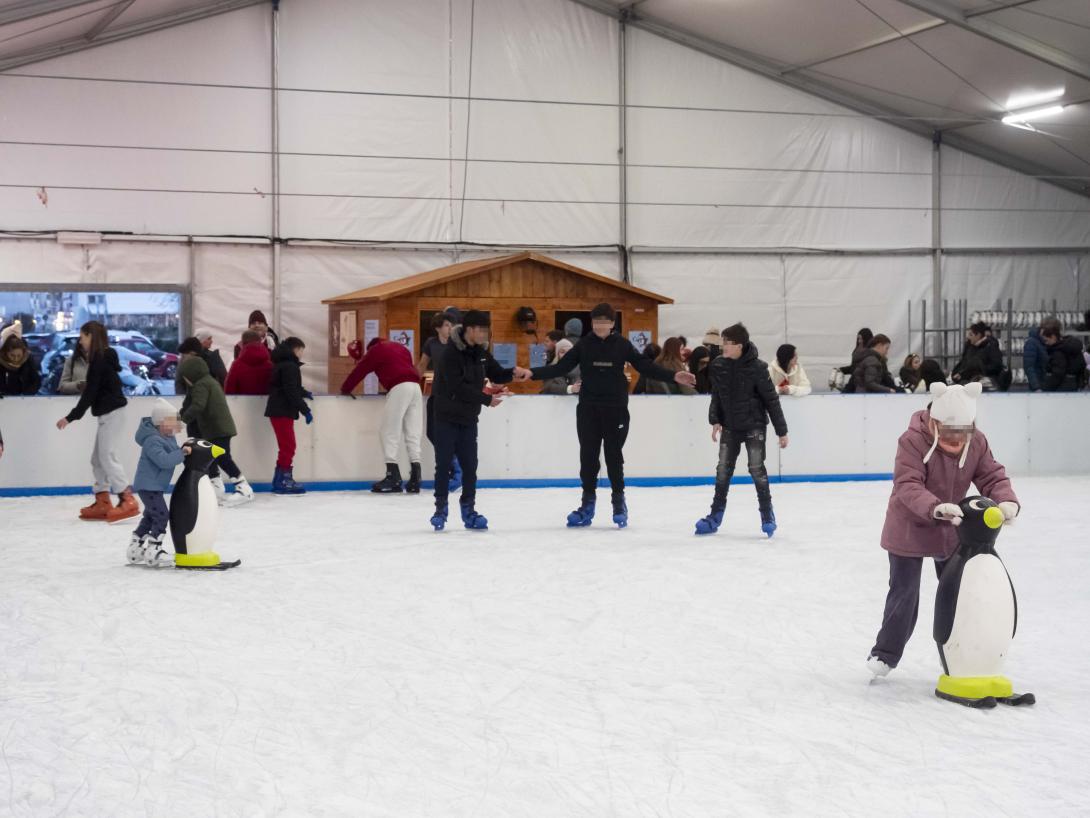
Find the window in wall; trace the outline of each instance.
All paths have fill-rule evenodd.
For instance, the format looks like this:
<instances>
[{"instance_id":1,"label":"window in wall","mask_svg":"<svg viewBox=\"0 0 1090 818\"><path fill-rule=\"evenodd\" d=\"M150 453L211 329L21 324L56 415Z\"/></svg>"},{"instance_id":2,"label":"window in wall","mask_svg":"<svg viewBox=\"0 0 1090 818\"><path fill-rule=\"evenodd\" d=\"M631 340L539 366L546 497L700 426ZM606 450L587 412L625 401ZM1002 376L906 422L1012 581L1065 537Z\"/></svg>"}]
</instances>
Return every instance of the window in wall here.
<instances>
[{"instance_id":1,"label":"window in wall","mask_svg":"<svg viewBox=\"0 0 1090 818\"><path fill-rule=\"evenodd\" d=\"M40 394L78 394L78 383L62 390L61 383L65 363L76 353L80 325L95 319L106 326L111 347L116 351L122 366L121 378L127 395L172 395L178 359L177 350L183 326L183 294L180 289L160 290L88 290L45 286L36 288L0 287L0 326L7 327L19 320L30 358L41 377Z\"/></svg>"}]
</instances>

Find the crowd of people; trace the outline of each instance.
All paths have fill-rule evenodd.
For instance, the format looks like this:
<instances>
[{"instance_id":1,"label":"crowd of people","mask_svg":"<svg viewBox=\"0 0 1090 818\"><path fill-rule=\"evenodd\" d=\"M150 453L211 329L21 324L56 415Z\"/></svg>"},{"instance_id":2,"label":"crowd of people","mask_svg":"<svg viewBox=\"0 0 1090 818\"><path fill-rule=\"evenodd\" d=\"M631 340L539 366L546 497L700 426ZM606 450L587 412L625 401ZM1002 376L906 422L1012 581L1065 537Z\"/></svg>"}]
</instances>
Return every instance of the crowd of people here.
<instances>
[{"instance_id":1,"label":"crowd of people","mask_svg":"<svg viewBox=\"0 0 1090 818\"><path fill-rule=\"evenodd\" d=\"M906 357L896 379L890 371L888 360L892 343L886 335L873 333L868 327L858 331L850 364L833 371L829 386L846 393L869 393L928 392L933 383L956 385L980 383L983 391L1009 391L1014 375L1005 365L1001 347L990 326L983 322L976 322L968 328L962 354L953 368L946 374L938 361L913 352ZM1032 392L1074 392L1086 388L1090 366L1090 356L1078 335L1064 334L1061 322L1052 316L1030 331L1023 350L1023 365L1028 389Z\"/></svg>"}]
</instances>

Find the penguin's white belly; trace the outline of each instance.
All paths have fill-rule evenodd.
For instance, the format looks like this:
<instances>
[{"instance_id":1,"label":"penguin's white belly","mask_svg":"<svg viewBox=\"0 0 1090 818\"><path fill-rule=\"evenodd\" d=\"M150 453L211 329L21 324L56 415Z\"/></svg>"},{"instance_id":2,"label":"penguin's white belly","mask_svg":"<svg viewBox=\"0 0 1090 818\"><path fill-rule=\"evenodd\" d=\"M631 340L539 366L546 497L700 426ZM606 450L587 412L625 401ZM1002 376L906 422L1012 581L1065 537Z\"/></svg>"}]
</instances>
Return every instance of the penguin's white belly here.
<instances>
[{"instance_id":1,"label":"penguin's white belly","mask_svg":"<svg viewBox=\"0 0 1090 818\"><path fill-rule=\"evenodd\" d=\"M194 554L211 551L218 533L218 522L219 508L215 490L207 475L202 475L197 484L197 512L192 530L186 537L186 546L188 554Z\"/></svg>"},{"instance_id":2,"label":"penguin's white belly","mask_svg":"<svg viewBox=\"0 0 1090 818\"><path fill-rule=\"evenodd\" d=\"M1010 581L1001 560L993 554L975 556L967 561L962 572L952 629L949 638L943 648L949 675L955 677L975 677L1000 675L1005 657L1012 639L1015 621L1015 603Z\"/></svg>"}]
</instances>

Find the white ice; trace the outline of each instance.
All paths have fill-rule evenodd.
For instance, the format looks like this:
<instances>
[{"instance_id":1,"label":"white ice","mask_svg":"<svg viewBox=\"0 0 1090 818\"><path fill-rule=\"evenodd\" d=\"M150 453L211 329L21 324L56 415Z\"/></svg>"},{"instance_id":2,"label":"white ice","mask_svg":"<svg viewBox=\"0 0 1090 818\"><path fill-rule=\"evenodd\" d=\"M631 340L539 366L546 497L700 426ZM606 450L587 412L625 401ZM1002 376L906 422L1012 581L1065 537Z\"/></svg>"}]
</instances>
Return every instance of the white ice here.
<instances>
[{"instance_id":1,"label":"white ice","mask_svg":"<svg viewBox=\"0 0 1090 818\"><path fill-rule=\"evenodd\" d=\"M589 531L562 528L577 493L570 490L483 490L478 503L493 525L487 533L429 530L430 497L314 493L298 499L262 495L250 506L224 511L219 551L244 563L226 574L131 568L122 564L130 527L79 522L75 497L0 500L0 816L435 816L439 817L824 815L1085 816L1090 812L1088 702L1090 601L1086 517L1090 478L1016 480L1025 515L1001 534L998 545L1019 594L1020 626L1006 669L1017 690L1037 693L1037 707L972 711L933 697L940 668L930 630L935 577L925 572L919 626L899 669L873 684L864 664L882 613L888 562L877 544L889 483L773 486L781 529L770 542L761 535L752 486L735 486L723 531L706 539L690 534L709 500L709 488L630 489L631 527L618 532L601 516Z\"/></svg>"}]
</instances>

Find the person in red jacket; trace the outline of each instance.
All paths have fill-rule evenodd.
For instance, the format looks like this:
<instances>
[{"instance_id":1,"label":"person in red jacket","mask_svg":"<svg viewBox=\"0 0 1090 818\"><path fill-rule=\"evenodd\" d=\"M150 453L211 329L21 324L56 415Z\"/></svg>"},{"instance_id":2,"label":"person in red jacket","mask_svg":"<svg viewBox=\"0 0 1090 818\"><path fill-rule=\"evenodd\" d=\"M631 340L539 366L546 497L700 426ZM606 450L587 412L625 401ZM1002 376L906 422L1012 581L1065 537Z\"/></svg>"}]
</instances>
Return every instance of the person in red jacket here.
<instances>
[{"instance_id":1,"label":"person in red jacket","mask_svg":"<svg viewBox=\"0 0 1090 818\"><path fill-rule=\"evenodd\" d=\"M409 455L411 472L404 489L407 493L419 493L421 481L421 437L423 425L423 403L419 374L408 349L400 344L376 337L369 342L366 353L343 383L340 392L353 398L352 392L367 375L374 372L387 395L380 435L386 466L386 478L372 486L372 491L378 493L402 492L403 488L398 461L399 447L403 439Z\"/></svg>"},{"instance_id":2,"label":"person in red jacket","mask_svg":"<svg viewBox=\"0 0 1090 818\"><path fill-rule=\"evenodd\" d=\"M233 362L227 375L224 388L226 394L269 395L269 385L273 367L269 351L257 332L247 330L242 334L240 354Z\"/></svg>"}]
</instances>

